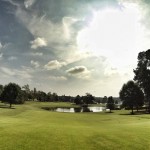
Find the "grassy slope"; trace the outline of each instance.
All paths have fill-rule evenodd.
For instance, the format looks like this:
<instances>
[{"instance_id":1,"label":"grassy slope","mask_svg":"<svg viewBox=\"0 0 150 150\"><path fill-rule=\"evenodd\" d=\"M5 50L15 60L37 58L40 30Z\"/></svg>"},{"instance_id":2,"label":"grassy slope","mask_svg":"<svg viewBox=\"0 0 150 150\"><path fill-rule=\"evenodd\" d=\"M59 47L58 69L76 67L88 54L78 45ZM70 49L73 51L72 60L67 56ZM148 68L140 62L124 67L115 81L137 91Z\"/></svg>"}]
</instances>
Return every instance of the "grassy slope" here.
<instances>
[{"instance_id":1,"label":"grassy slope","mask_svg":"<svg viewBox=\"0 0 150 150\"><path fill-rule=\"evenodd\" d=\"M0 108L0 149L5 150L61 150L111 150L115 149L134 150L145 150L150 149L150 115L120 115L120 113L128 113L128 111L117 111L111 114L107 113L63 113L51 112L44 110L40 109L40 106L52 105L54 106L61 105L65 106L69 106L69 104L41 103L37 103L33 102L22 105L15 106L16 109L12 109Z\"/></svg>"}]
</instances>

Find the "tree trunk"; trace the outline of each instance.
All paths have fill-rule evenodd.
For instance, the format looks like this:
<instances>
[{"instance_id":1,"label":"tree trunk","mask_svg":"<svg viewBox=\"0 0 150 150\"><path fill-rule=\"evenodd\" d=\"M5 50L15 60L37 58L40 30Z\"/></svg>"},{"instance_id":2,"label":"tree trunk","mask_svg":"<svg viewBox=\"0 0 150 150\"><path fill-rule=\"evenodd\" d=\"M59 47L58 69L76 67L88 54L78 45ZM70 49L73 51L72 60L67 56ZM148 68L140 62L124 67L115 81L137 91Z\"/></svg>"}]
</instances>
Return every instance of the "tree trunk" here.
<instances>
[{"instance_id":1,"label":"tree trunk","mask_svg":"<svg viewBox=\"0 0 150 150\"><path fill-rule=\"evenodd\" d=\"M150 99L147 101L149 102L148 107L148 113L150 113Z\"/></svg>"},{"instance_id":2,"label":"tree trunk","mask_svg":"<svg viewBox=\"0 0 150 150\"><path fill-rule=\"evenodd\" d=\"M12 105L10 102L10 107L11 109Z\"/></svg>"},{"instance_id":3,"label":"tree trunk","mask_svg":"<svg viewBox=\"0 0 150 150\"><path fill-rule=\"evenodd\" d=\"M133 115L134 114L133 110L133 106L132 105L132 110L131 114Z\"/></svg>"},{"instance_id":4,"label":"tree trunk","mask_svg":"<svg viewBox=\"0 0 150 150\"><path fill-rule=\"evenodd\" d=\"M137 113L138 111L138 106L137 108Z\"/></svg>"}]
</instances>

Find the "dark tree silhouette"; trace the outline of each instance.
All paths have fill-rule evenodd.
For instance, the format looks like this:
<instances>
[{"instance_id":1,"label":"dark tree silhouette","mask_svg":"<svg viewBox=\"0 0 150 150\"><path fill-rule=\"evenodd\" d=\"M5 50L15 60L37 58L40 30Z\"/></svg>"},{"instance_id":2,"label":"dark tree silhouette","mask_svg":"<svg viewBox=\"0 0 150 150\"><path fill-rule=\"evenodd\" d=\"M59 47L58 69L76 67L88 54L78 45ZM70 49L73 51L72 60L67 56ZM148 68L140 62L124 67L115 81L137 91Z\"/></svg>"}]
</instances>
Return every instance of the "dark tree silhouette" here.
<instances>
[{"instance_id":1,"label":"dark tree silhouette","mask_svg":"<svg viewBox=\"0 0 150 150\"><path fill-rule=\"evenodd\" d=\"M58 97L57 93L53 93L52 96L52 101L57 101L55 102L59 101L59 97Z\"/></svg>"},{"instance_id":2,"label":"dark tree silhouette","mask_svg":"<svg viewBox=\"0 0 150 150\"><path fill-rule=\"evenodd\" d=\"M82 97L83 99L83 101L86 105L91 104L92 104L95 99L92 94L88 93L85 94L87 95Z\"/></svg>"},{"instance_id":3,"label":"dark tree silhouette","mask_svg":"<svg viewBox=\"0 0 150 150\"><path fill-rule=\"evenodd\" d=\"M81 97L78 95L77 95L74 100L74 103L77 105L81 104Z\"/></svg>"},{"instance_id":4,"label":"dark tree silhouette","mask_svg":"<svg viewBox=\"0 0 150 150\"><path fill-rule=\"evenodd\" d=\"M36 96L38 101L45 102L43 101L47 101L47 94L46 93L42 91L38 91Z\"/></svg>"},{"instance_id":5,"label":"dark tree silhouette","mask_svg":"<svg viewBox=\"0 0 150 150\"><path fill-rule=\"evenodd\" d=\"M30 93L30 89L28 84L27 84L23 86L22 85L22 89L27 93Z\"/></svg>"},{"instance_id":6,"label":"dark tree silhouette","mask_svg":"<svg viewBox=\"0 0 150 150\"><path fill-rule=\"evenodd\" d=\"M104 96L102 100L102 103L107 103L107 96Z\"/></svg>"},{"instance_id":7,"label":"dark tree silhouette","mask_svg":"<svg viewBox=\"0 0 150 150\"><path fill-rule=\"evenodd\" d=\"M4 88L3 85L0 85L0 99L1 101L1 96Z\"/></svg>"},{"instance_id":8,"label":"dark tree silhouette","mask_svg":"<svg viewBox=\"0 0 150 150\"><path fill-rule=\"evenodd\" d=\"M134 79L143 90L146 97L146 99L149 105L148 106L148 110L150 114L150 48L149 50L141 52L138 55L138 62L137 67L134 71L135 77L134 75Z\"/></svg>"},{"instance_id":9,"label":"dark tree silhouette","mask_svg":"<svg viewBox=\"0 0 150 150\"><path fill-rule=\"evenodd\" d=\"M106 107L109 109L110 109L110 114L112 109L113 111L115 107L115 106L113 97L111 96L109 97L108 98Z\"/></svg>"},{"instance_id":10,"label":"dark tree silhouette","mask_svg":"<svg viewBox=\"0 0 150 150\"><path fill-rule=\"evenodd\" d=\"M137 84L132 81L128 81L127 83L123 85L121 90L120 91L119 96L120 94L120 98L123 102L123 107L126 107L132 110L131 114L132 113L133 115L133 110L135 106L137 108L143 105L144 101L144 95L142 91L138 86Z\"/></svg>"},{"instance_id":11,"label":"dark tree silhouette","mask_svg":"<svg viewBox=\"0 0 150 150\"><path fill-rule=\"evenodd\" d=\"M51 92L48 92L47 95L47 101L50 101L48 102L52 101L52 97L51 99L52 96Z\"/></svg>"},{"instance_id":12,"label":"dark tree silhouette","mask_svg":"<svg viewBox=\"0 0 150 150\"><path fill-rule=\"evenodd\" d=\"M23 86L22 85L22 90L23 90L26 97L26 100L34 100L35 98L35 94L33 90L30 90L29 85L27 84Z\"/></svg>"},{"instance_id":13,"label":"dark tree silhouette","mask_svg":"<svg viewBox=\"0 0 150 150\"><path fill-rule=\"evenodd\" d=\"M18 85L14 83L9 83L9 84L5 86L1 96L2 96L2 101L4 102L8 102L10 105L10 109L12 105L12 104L21 103L19 101L21 100L22 101L19 97L21 93L21 87Z\"/></svg>"}]
</instances>

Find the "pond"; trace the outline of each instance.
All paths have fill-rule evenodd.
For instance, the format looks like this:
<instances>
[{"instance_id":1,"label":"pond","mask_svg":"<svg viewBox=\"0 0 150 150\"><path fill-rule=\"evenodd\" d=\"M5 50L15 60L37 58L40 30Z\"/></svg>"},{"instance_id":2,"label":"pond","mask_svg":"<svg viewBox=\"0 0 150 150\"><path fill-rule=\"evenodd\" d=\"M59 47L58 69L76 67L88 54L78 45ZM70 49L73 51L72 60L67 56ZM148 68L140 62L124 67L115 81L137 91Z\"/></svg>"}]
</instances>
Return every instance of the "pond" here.
<instances>
[{"instance_id":1,"label":"pond","mask_svg":"<svg viewBox=\"0 0 150 150\"><path fill-rule=\"evenodd\" d=\"M59 107L57 108L43 107L43 109L51 111L62 112L72 113L81 112L99 112L108 111L110 110L105 108L107 107L86 107L72 108L67 108Z\"/></svg>"}]
</instances>

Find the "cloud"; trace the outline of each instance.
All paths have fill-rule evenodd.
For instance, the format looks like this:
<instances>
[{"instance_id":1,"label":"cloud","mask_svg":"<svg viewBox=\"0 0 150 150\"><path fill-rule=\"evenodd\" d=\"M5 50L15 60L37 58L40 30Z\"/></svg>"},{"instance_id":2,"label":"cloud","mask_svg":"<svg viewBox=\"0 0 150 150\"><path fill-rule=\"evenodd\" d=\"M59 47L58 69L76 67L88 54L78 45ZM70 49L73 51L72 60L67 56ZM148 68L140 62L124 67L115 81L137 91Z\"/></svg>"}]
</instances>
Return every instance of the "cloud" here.
<instances>
[{"instance_id":1,"label":"cloud","mask_svg":"<svg viewBox=\"0 0 150 150\"><path fill-rule=\"evenodd\" d=\"M0 37L0 52L2 59L0 62L2 67L6 66L9 68L0 68L0 72L3 77L2 80L3 83L6 76L6 81L15 79L20 82L27 82L27 80L20 80L20 78L25 79L34 77L33 80L33 85L38 82L43 90L49 90L49 85L59 93L59 91L73 95L80 94L82 89L84 93L93 91L93 87L97 94L97 95L102 94L108 95L114 92L118 94L119 89L116 90L124 81L123 73L130 73L133 69L126 71L123 67L118 68L110 63L108 66L106 61L93 56L92 51L93 53L94 48L88 49L85 43L85 48L80 48L78 44L78 36L81 31L90 27L94 16L92 13L100 12L101 13L106 5L112 7L113 7L111 3L115 1L119 5L118 0L96 0L90 1L84 0L78 1L70 0L72 1L65 0L61 1L47 0L42 1L40 0L3 0L0 10L2 23L2 33ZM95 38L99 35L104 39L103 35L95 31L95 35L89 34L83 38L86 40L91 37L88 43L92 43L95 48L96 41L98 41L98 45L102 46L103 42L99 38ZM149 14L149 5L143 4L146 0L139 0L146 15L141 15L145 22L142 24L149 26L150 23L148 18ZM116 51L102 49L102 52L118 56L120 57L128 52L127 50L123 50L126 45L124 46L118 42L122 47L116 54ZM115 58L114 64L120 65L123 61ZM117 73L122 71L120 80ZM145 48L138 47L137 50L145 50ZM126 1L135 1L133 0L122 0L122 4ZM82 79L91 79L86 82ZM111 46L108 41L106 46ZM19 69L23 65L27 67ZM125 78L128 79L132 77L128 76ZM121 9L123 14L123 8L118 7ZM99 46L96 50L100 51ZM110 67L116 67L116 70ZM69 82L58 82L61 81L67 81ZM109 37L105 33L104 36ZM8 42L8 46L4 45ZM146 45L143 40L143 45ZM100 21L99 24L104 23ZM131 55L133 48L129 53L130 52ZM89 49L90 52L86 53ZM43 49L44 47L44 51L40 51ZM132 54L131 57L133 62ZM5 59L3 59L3 54ZM51 70L53 71L46 71Z\"/></svg>"},{"instance_id":2,"label":"cloud","mask_svg":"<svg viewBox=\"0 0 150 150\"><path fill-rule=\"evenodd\" d=\"M68 70L66 71L71 74L76 74L84 72L84 71L88 69L84 66L77 66L72 68L71 68Z\"/></svg>"},{"instance_id":3,"label":"cloud","mask_svg":"<svg viewBox=\"0 0 150 150\"><path fill-rule=\"evenodd\" d=\"M84 66L76 66L74 67L73 67L65 71L68 73L68 74L77 78L86 79L90 79L91 75L90 71Z\"/></svg>"},{"instance_id":4,"label":"cloud","mask_svg":"<svg viewBox=\"0 0 150 150\"><path fill-rule=\"evenodd\" d=\"M61 18L60 18L59 22L53 22L53 20L55 17L56 16L50 17L48 15L49 12L46 10L42 12L40 10L35 12L34 11L30 12L28 12L20 8L16 12L16 16L34 37L43 37L46 41L46 46L49 45L49 46L55 48L53 49L59 50L59 48L64 50L65 49L66 51L68 44L69 46L71 42L72 45L74 45L76 41L76 37L77 31L75 27L74 26L78 21L75 16L71 17L67 17L65 16ZM33 45L31 48L35 49L38 47ZM57 4L57 2L55 3L54 1L54 4ZM57 13L54 14L57 15ZM42 15L37 15L40 14Z\"/></svg>"},{"instance_id":5,"label":"cloud","mask_svg":"<svg viewBox=\"0 0 150 150\"><path fill-rule=\"evenodd\" d=\"M60 62L56 60L51 60L53 61L49 61L44 67L47 71L48 70L58 69L66 65L66 63L64 62Z\"/></svg>"},{"instance_id":6,"label":"cloud","mask_svg":"<svg viewBox=\"0 0 150 150\"><path fill-rule=\"evenodd\" d=\"M32 77L32 75L26 70L22 70L12 69L5 67L1 67L0 69L5 75L6 76L11 77L9 76L18 77L22 79L31 79Z\"/></svg>"},{"instance_id":7,"label":"cloud","mask_svg":"<svg viewBox=\"0 0 150 150\"><path fill-rule=\"evenodd\" d=\"M24 2L25 8L28 8L32 6L35 2L35 0L25 0Z\"/></svg>"},{"instance_id":8,"label":"cloud","mask_svg":"<svg viewBox=\"0 0 150 150\"><path fill-rule=\"evenodd\" d=\"M57 81L66 81L68 79L66 77L62 76L49 76L49 79Z\"/></svg>"},{"instance_id":9,"label":"cloud","mask_svg":"<svg viewBox=\"0 0 150 150\"><path fill-rule=\"evenodd\" d=\"M37 37L39 38L37 38L34 40L29 43L31 43L31 47L32 49L36 49L40 47L44 47L47 46L47 43L45 39L43 38Z\"/></svg>"},{"instance_id":10,"label":"cloud","mask_svg":"<svg viewBox=\"0 0 150 150\"><path fill-rule=\"evenodd\" d=\"M40 66L39 63L39 62L31 60L30 62L32 66L35 66L33 67L38 68Z\"/></svg>"},{"instance_id":11,"label":"cloud","mask_svg":"<svg viewBox=\"0 0 150 150\"><path fill-rule=\"evenodd\" d=\"M13 70L5 67L1 67L1 71L7 75L12 76L16 75L15 74L15 72L13 71L11 71Z\"/></svg>"}]
</instances>

